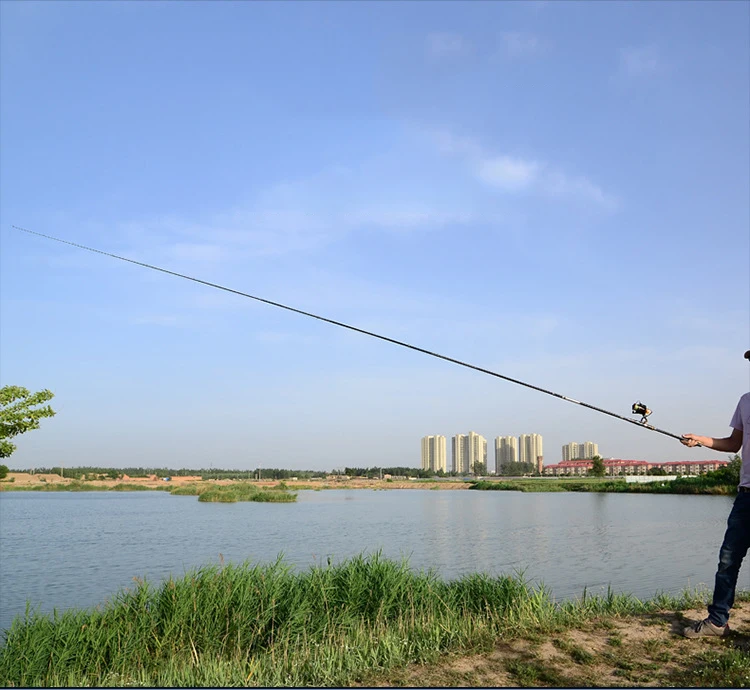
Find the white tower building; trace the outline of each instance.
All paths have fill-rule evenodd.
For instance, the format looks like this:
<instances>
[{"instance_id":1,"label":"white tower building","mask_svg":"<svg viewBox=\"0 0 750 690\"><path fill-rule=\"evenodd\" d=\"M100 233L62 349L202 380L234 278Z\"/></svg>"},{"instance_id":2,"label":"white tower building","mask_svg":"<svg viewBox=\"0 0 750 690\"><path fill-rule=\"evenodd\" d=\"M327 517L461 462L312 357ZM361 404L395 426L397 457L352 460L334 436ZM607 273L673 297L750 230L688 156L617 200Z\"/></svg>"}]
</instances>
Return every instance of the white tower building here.
<instances>
[{"instance_id":1,"label":"white tower building","mask_svg":"<svg viewBox=\"0 0 750 690\"><path fill-rule=\"evenodd\" d=\"M519 437L519 448L520 462L525 463L531 463L535 468L537 464L537 458L543 456L543 443L542 436L538 434L524 434Z\"/></svg>"},{"instance_id":2,"label":"white tower building","mask_svg":"<svg viewBox=\"0 0 750 690\"><path fill-rule=\"evenodd\" d=\"M508 464L518 462L518 439L514 436L499 436L495 438L495 474L501 474L501 467Z\"/></svg>"},{"instance_id":3,"label":"white tower building","mask_svg":"<svg viewBox=\"0 0 750 690\"><path fill-rule=\"evenodd\" d=\"M426 436L421 439L421 468L424 470L430 470L434 472L441 471L446 471L446 437L442 435L434 435L432 436Z\"/></svg>"},{"instance_id":4,"label":"white tower building","mask_svg":"<svg viewBox=\"0 0 750 690\"><path fill-rule=\"evenodd\" d=\"M460 473L472 473L475 462L484 462L486 465L487 451L487 442L485 438L475 432L471 431L467 434L457 434L453 437L452 441L453 463L452 467L453 471Z\"/></svg>"}]
</instances>

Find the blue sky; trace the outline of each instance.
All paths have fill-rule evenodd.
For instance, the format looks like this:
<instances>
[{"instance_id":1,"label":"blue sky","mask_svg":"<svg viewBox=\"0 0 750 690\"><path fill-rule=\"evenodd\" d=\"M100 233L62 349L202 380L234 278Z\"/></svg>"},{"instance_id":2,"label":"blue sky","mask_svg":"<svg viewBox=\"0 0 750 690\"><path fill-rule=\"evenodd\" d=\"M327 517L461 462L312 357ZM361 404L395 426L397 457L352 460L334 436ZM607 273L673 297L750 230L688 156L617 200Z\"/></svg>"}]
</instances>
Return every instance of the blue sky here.
<instances>
[{"instance_id":1,"label":"blue sky","mask_svg":"<svg viewBox=\"0 0 750 690\"><path fill-rule=\"evenodd\" d=\"M0 3L0 174L0 383L53 389L58 415L18 441L13 468L55 465L330 468L418 464L422 435L480 432L492 443L496 435L543 434L546 464L559 461L564 442L594 440L604 456L657 461L716 457L711 453L528 389L271 307L18 232L14 224L175 270L397 338L628 416L636 398L649 403L654 424L676 433L723 435L750 375L742 354L750 345L750 53L749 3L341 2L7 2Z\"/></svg>"}]
</instances>

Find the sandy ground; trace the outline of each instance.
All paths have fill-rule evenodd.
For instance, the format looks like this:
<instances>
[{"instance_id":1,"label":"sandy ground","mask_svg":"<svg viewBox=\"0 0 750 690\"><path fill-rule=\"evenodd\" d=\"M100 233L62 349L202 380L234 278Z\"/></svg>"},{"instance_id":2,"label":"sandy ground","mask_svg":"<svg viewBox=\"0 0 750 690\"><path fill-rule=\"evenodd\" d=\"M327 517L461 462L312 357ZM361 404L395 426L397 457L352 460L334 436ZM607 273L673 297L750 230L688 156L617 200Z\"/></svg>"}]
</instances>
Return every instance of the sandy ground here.
<instances>
[{"instance_id":1,"label":"sandy ground","mask_svg":"<svg viewBox=\"0 0 750 690\"><path fill-rule=\"evenodd\" d=\"M55 474L40 474L32 475L25 473L14 473L10 472L7 477L7 481L13 479L13 483L21 485L25 485L46 482L53 482L58 483L63 482L67 483L71 480L66 480Z\"/></svg>"},{"instance_id":2,"label":"sandy ground","mask_svg":"<svg viewBox=\"0 0 750 690\"><path fill-rule=\"evenodd\" d=\"M731 634L725 638L687 639L680 634L685 626L707 616L704 608L677 613L668 612L623 618L608 618L593 622L585 629L570 630L554 635L498 643L492 651L482 654L449 658L440 663L427 666L411 666L390 675L386 681L376 681L372 685L411 687L679 687L701 669L700 652L736 648L750 653L750 603L735 605L730 622ZM700 680L689 683L693 688L705 685Z\"/></svg>"},{"instance_id":3,"label":"sandy ground","mask_svg":"<svg viewBox=\"0 0 750 690\"><path fill-rule=\"evenodd\" d=\"M312 489L319 488L380 489L467 490L470 482L426 482L386 480L333 479L318 481L296 481L286 480L286 484L289 489ZM100 486L104 489L121 483L130 484L138 484L150 487L162 487L166 484L172 485L183 485L201 480L199 477L173 477L170 482L165 482L161 479L150 480L139 478L135 478L120 480L96 480L87 482L94 486ZM13 483L17 485L30 485L46 483L70 483L75 480L61 477L57 474L40 474L16 473L10 472L7 479L14 479ZM281 482L274 480L265 480L258 482L252 480L253 484L262 487L271 487L277 485ZM236 480L209 480L215 483L223 485L235 483Z\"/></svg>"}]
</instances>

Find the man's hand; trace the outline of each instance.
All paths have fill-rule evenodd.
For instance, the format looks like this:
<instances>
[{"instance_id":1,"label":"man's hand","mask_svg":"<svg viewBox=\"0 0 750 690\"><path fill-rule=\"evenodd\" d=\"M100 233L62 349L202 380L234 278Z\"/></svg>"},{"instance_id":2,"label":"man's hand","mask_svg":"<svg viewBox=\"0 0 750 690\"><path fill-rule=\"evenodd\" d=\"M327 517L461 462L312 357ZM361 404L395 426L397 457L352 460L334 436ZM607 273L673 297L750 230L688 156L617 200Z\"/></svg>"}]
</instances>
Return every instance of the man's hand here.
<instances>
[{"instance_id":1,"label":"man's hand","mask_svg":"<svg viewBox=\"0 0 750 690\"><path fill-rule=\"evenodd\" d=\"M733 429L731 436L723 438L717 438L707 437L691 434L684 434L680 440L682 444L691 447L700 446L717 451L735 453L739 451L742 446L743 437L743 433L741 429Z\"/></svg>"}]
</instances>

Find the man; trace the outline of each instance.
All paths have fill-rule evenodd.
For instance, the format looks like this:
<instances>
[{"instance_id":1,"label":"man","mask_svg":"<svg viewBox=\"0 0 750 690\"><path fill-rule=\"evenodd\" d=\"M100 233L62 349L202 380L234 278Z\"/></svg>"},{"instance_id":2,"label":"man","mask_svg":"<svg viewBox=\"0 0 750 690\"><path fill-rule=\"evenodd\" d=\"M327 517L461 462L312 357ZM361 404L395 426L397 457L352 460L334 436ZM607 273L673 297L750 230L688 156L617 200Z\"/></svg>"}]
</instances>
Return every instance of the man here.
<instances>
[{"instance_id":1,"label":"man","mask_svg":"<svg viewBox=\"0 0 750 690\"><path fill-rule=\"evenodd\" d=\"M729 426L733 429L730 436L723 438L712 438L686 433L680 441L688 447L701 446L724 452L735 453L742 447L742 461L738 493L729 516L723 543L720 550L719 559L712 602L708 607L708 617L683 630L684 636L691 638L706 636L723 636L729 633L729 612L734 602L737 579L741 564L750 546L750 392L741 397ZM743 356L750 361L750 349Z\"/></svg>"}]
</instances>

